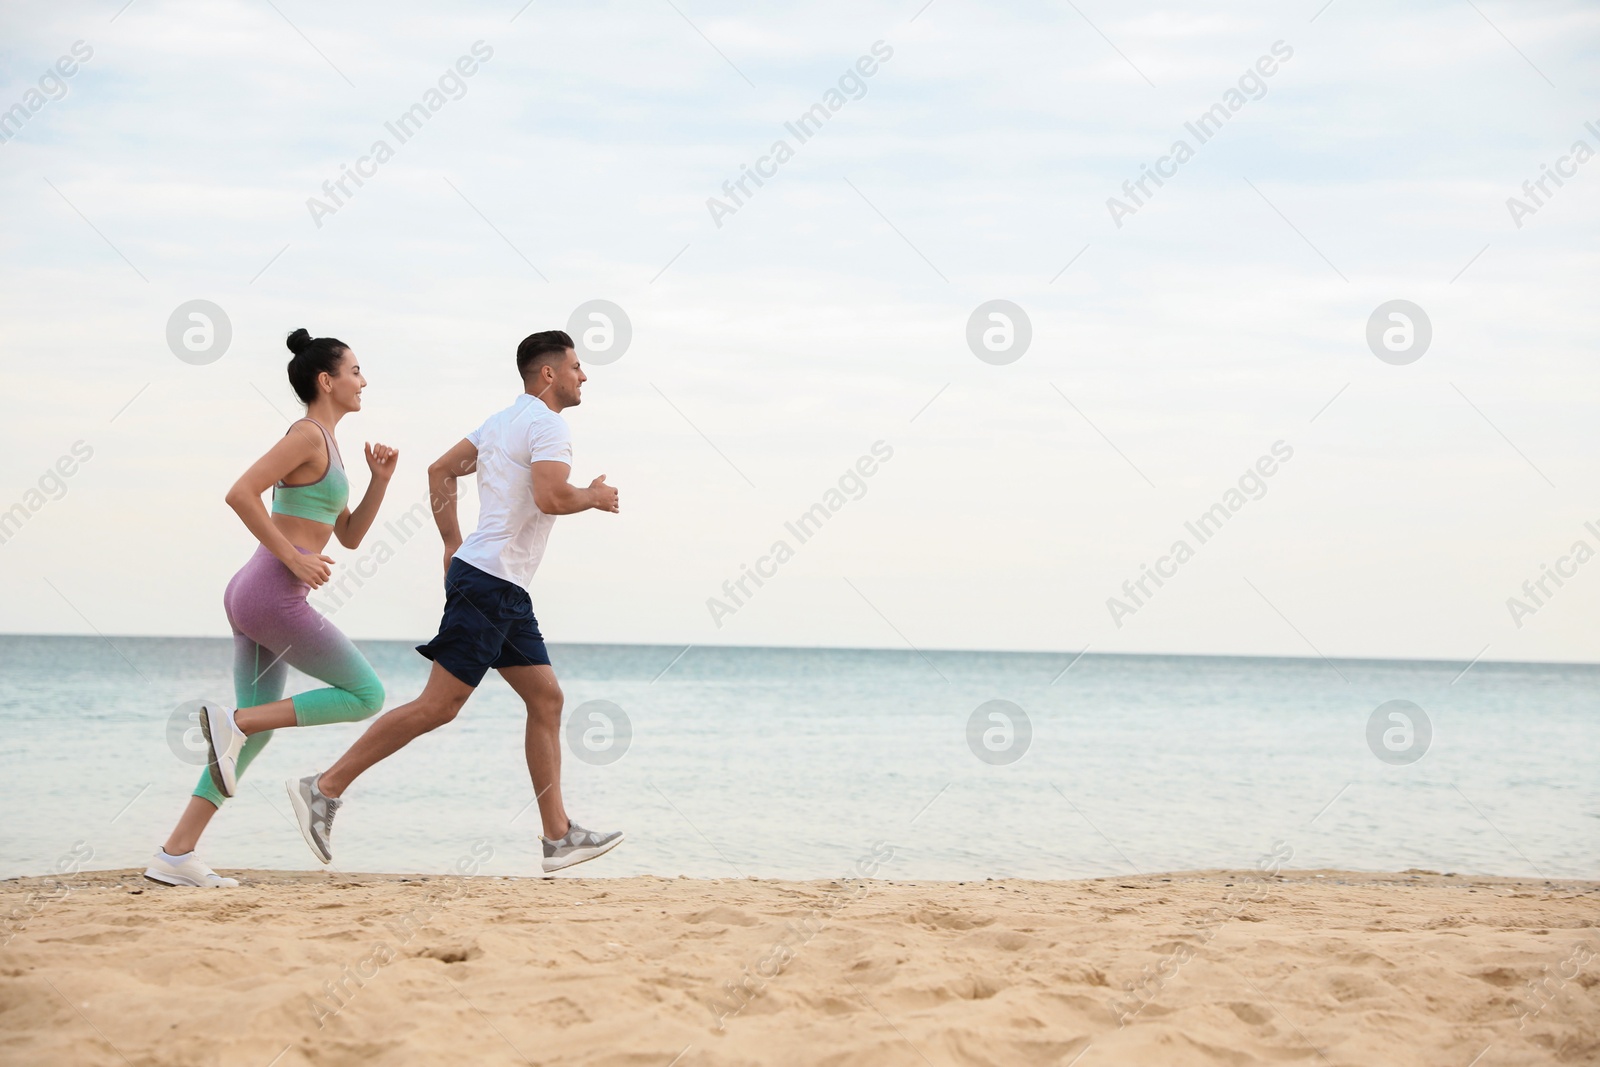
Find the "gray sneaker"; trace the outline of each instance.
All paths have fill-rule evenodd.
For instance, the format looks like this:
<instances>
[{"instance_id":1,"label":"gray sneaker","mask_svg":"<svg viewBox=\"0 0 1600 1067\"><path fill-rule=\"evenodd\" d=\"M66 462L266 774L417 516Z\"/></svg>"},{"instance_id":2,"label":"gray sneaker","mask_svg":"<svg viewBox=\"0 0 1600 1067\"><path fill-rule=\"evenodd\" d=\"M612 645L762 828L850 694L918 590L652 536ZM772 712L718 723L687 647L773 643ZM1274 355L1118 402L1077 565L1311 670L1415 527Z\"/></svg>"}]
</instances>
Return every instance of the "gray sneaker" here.
<instances>
[{"instance_id":1,"label":"gray sneaker","mask_svg":"<svg viewBox=\"0 0 1600 1067\"><path fill-rule=\"evenodd\" d=\"M624 834L619 831L600 833L584 829L569 819L569 830L565 836L555 841L541 837L543 845L543 871L549 873L595 858L609 851L623 840Z\"/></svg>"},{"instance_id":2,"label":"gray sneaker","mask_svg":"<svg viewBox=\"0 0 1600 1067\"><path fill-rule=\"evenodd\" d=\"M331 825L335 815L342 803L340 799L324 796L317 787L320 771L303 778L287 780L286 786L296 817L297 823L309 847L323 864L331 863Z\"/></svg>"}]
</instances>

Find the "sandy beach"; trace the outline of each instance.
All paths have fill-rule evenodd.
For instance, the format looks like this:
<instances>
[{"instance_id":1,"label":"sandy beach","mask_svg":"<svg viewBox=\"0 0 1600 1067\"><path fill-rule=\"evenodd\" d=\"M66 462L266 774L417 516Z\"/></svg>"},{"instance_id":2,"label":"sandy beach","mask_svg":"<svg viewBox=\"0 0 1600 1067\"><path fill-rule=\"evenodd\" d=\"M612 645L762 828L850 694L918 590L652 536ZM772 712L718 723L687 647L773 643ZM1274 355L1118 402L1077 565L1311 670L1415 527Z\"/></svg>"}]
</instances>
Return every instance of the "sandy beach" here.
<instances>
[{"instance_id":1,"label":"sandy beach","mask_svg":"<svg viewBox=\"0 0 1600 1067\"><path fill-rule=\"evenodd\" d=\"M161 890L130 870L0 882L7 945L0 949L0 1061L9 1064L238 1064L280 1067L424 1063L654 1065L1227 1065L1283 1063L1449 1067L1600 1063L1600 884L1411 873L1214 871L1072 882L798 882L640 878L551 880L245 871L238 890Z\"/></svg>"}]
</instances>

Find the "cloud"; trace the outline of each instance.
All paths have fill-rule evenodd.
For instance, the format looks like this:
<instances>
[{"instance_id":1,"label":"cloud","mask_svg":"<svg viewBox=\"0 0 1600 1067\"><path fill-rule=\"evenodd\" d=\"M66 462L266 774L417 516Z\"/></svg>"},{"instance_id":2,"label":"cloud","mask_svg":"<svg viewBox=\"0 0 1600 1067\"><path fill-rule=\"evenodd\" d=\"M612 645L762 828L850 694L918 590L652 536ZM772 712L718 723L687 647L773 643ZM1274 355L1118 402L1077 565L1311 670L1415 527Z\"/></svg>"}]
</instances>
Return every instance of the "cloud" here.
<instances>
[{"instance_id":1,"label":"cloud","mask_svg":"<svg viewBox=\"0 0 1600 1067\"><path fill-rule=\"evenodd\" d=\"M740 643L896 644L838 578L878 581L884 613L925 646L1305 653L1303 642L1244 585L1246 573L1328 654L1470 656L1593 659L1584 629L1600 593L1579 589L1513 634L1502 598L1594 510L1594 272L1595 174L1584 172L1517 231L1503 201L1583 132L1584 41L1598 15L1578 3L1525 12L1437 3L1396 11L1235 3L1202 15L1123 14L1108 6L834 4L770 12L723 4L560 6L473 5L413 16L370 4L336 9L227 3L199 8L141 0L112 21L103 7L73 3L9 20L1 100L12 100L77 39L92 42L96 58L1 152L7 386L0 400L0 508L79 437L93 442L97 460L0 552L0 630L81 630L37 576L71 574L81 609L105 632L221 632L220 589L252 545L220 496L292 415L281 337L300 324L355 344L372 381L368 409L340 431L403 448L394 507L420 492L422 466L516 391L509 358L517 339L599 296L628 308L635 348L595 374L573 420L580 477L606 472L625 492L624 515L563 518L534 593L564 639L702 641L703 597L837 468L878 437L895 441L897 464L786 581L715 636ZM1165 549L1171 529L1278 437L1295 443L1297 465L1152 607L1111 636L1103 593ZM895 57L720 230L704 204L879 39ZM1119 231L1105 205L1279 39L1296 55ZM305 205L479 39L495 56L319 230ZM432 553L417 550L365 587L339 618L356 635L418 636L437 621ZM1419 302L1434 320L1434 350L1410 368L1380 364L1364 346L1366 316L1397 296ZM217 301L234 321L234 348L207 368L180 364L164 347L166 316L194 297ZM1034 320L1034 347L1015 365L989 367L965 349L966 316L997 296L1020 303ZM706 439L757 483L751 491Z\"/></svg>"}]
</instances>

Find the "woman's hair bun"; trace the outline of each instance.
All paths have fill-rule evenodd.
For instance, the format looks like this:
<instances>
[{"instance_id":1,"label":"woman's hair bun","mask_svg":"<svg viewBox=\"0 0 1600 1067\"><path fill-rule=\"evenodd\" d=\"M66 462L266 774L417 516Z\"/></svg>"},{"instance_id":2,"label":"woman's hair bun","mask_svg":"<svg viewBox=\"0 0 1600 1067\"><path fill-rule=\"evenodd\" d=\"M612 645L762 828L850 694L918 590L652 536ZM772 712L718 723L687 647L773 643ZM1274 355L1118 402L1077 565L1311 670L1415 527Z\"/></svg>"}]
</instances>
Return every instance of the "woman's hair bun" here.
<instances>
[{"instance_id":1,"label":"woman's hair bun","mask_svg":"<svg viewBox=\"0 0 1600 1067\"><path fill-rule=\"evenodd\" d=\"M333 377L338 377L343 358L349 347L338 339L329 337L313 338L305 328L294 330L286 339L286 345L294 355L287 368L291 386L303 403L310 405L318 395L320 375L325 373Z\"/></svg>"}]
</instances>

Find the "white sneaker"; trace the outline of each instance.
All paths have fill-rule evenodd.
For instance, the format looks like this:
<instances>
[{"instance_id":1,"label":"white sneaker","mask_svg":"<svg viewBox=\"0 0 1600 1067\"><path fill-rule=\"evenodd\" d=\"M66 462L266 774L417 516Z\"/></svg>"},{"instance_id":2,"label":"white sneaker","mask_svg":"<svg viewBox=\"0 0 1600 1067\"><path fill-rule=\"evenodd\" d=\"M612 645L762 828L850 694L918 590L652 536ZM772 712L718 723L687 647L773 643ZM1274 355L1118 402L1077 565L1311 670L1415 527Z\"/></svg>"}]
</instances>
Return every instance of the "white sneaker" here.
<instances>
[{"instance_id":1,"label":"white sneaker","mask_svg":"<svg viewBox=\"0 0 1600 1067\"><path fill-rule=\"evenodd\" d=\"M554 840L541 837L543 848L542 868L546 874L599 857L619 845L625 836L621 831L597 832L586 830L569 819L569 831L562 839Z\"/></svg>"},{"instance_id":2,"label":"white sneaker","mask_svg":"<svg viewBox=\"0 0 1600 1067\"><path fill-rule=\"evenodd\" d=\"M180 859L169 856L163 849L158 849L150 865L144 873L146 879L163 885L208 888L234 888L239 884L236 879L220 876L201 862L192 851Z\"/></svg>"},{"instance_id":3,"label":"white sneaker","mask_svg":"<svg viewBox=\"0 0 1600 1067\"><path fill-rule=\"evenodd\" d=\"M234 723L235 710L221 705L205 702L200 709L200 724L208 746L208 767L213 783L225 798L234 796L237 784L237 763L239 754L247 738Z\"/></svg>"}]
</instances>

